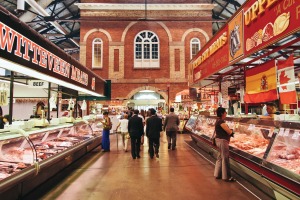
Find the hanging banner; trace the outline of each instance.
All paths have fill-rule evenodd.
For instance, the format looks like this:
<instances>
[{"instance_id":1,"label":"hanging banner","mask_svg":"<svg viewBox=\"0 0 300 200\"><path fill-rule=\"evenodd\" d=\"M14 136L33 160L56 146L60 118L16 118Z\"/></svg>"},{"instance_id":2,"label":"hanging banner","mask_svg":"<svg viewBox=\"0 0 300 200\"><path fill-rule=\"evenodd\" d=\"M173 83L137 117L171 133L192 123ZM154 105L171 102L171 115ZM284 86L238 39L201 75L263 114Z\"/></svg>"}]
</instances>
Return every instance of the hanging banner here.
<instances>
[{"instance_id":1,"label":"hanging banner","mask_svg":"<svg viewBox=\"0 0 300 200\"><path fill-rule=\"evenodd\" d=\"M250 69L245 72L246 76L246 91L245 95L244 100L247 103L258 103L272 101L278 99L277 94L277 86L275 61L270 61L258 67L257 67Z\"/></svg>"},{"instance_id":2,"label":"hanging banner","mask_svg":"<svg viewBox=\"0 0 300 200\"><path fill-rule=\"evenodd\" d=\"M291 55L287 60L281 61L283 60L278 60L277 63L278 76L279 88L279 94L280 102L283 104L289 104L296 103L297 101L295 83L294 66L293 55Z\"/></svg>"}]
</instances>

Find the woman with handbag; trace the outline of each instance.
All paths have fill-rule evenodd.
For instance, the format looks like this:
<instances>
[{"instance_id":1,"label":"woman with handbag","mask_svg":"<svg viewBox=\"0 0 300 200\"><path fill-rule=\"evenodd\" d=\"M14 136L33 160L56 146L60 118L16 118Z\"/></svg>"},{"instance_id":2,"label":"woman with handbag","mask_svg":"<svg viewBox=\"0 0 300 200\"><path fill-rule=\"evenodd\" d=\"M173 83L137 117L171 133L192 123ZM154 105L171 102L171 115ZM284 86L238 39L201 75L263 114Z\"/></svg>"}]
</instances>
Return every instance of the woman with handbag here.
<instances>
[{"instance_id":1,"label":"woman with handbag","mask_svg":"<svg viewBox=\"0 0 300 200\"><path fill-rule=\"evenodd\" d=\"M111 127L112 129L112 124L110 118L108 116L108 112L104 112L103 115L103 121L101 123L103 124L102 139L102 151L105 152L109 152L110 150L110 138L109 138Z\"/></svg>"},{"instance_id":2,"label":"woman with handbag","mask_svg":"<svg viewBox=\"0 0 300 200\"><path fill-rule=\"evenodd\" d=\"M217 116L218 118L215 124L215 132L216 136L215 137L216 145L219 149L219 151L217 159L215 166L214 175L216 179L222 179L227 182L232 182L236 181L232 176L231 178L231 173L229 159L229 147L230 137L233 137L234 132L233 131L233 130L228 127L224 120L226 118L227 114L225 108L219 107L217 110Z\"/></svg>"}]
</instances>

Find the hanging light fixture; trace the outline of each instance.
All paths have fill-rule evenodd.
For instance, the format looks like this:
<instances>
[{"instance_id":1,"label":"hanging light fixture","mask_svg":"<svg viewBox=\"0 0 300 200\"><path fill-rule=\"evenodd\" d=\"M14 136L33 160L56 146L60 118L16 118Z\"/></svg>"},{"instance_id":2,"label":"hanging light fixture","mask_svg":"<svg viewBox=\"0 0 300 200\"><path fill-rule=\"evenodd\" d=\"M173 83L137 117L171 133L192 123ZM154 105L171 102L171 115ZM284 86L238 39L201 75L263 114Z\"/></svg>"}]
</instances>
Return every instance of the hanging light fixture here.
<instances>
[{"instance_id":1,"label":"hanging light fixture","mask_svg":"<svg viewBox=\"0 0 300 200\"><path fill-rule=\"evenodd\" d=\"M25 0L17 0L17 10L20 11L24 11L25 9Z\"/></svg>"}]
</instances>

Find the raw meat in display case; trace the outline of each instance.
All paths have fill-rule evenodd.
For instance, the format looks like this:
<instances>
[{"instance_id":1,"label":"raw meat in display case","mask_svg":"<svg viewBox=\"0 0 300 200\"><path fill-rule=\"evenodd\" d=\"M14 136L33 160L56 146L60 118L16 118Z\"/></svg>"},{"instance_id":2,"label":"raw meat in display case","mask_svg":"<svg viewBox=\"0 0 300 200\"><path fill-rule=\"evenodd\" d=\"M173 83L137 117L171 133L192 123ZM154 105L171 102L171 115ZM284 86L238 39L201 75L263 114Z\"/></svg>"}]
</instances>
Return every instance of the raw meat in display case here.
<instances>
[{"instance_id":1,"label":"raw meat in display case","mask_svg":"<svg viewBox=\"0 0 300 200\"><path fill-rule=\"evenodd\" d=\"M16 132L13 132L8 131L4 132L1 132L0 135L0 181L8 177L17 172L18 172L27 167L33 165L33 164L35 160L35 155L34 151L33 146L32 144L29 144L28 140L26 140L25 136L21 135ZM12 138L8 140L1 138L8 138Z\"/></svg>"},{"instance_id":2,"label":"raw meat in display case","mask_svg":"<svg viewBox=\"0 0 300 200\"><path fill-rule=\"evenodd\" d=\"M235 130L235 134L233 138L231 138L230 142L230 146L243 151L254 156L262 159L265 153L270 141L270 137L269 139L268 136L264 135L266 129L265 129L261 127L252 125L240 124L237 123L236 126ZM267 131L270 132L274 133L274 128Z\"/></svg>"},{"instance_id":3,"label":"raw meat in display case","mask_svg":"<svg viewBox=\"0 0 300 200\"><path fill-rule=\"evenodd\" d=\"M280 128L274 141L267 158L266 161L273 164L277 165L281 167L289 170L299 175L300 175L300 139L299 130L297 130L286 128ZM300 180L300 178L297 179Z\"/></svg>"}]
</instances>

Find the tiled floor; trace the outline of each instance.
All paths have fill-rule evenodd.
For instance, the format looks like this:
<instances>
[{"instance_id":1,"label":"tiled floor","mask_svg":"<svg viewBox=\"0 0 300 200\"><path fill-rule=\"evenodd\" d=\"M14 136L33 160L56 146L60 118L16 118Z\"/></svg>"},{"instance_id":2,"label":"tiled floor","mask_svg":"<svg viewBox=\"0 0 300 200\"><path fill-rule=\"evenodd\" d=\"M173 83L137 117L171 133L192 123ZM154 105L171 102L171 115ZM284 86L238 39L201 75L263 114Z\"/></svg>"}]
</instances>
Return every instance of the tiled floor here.
<instances>
[{"instance_id":1,"label":"tiled floor","mask_svg":"<svg viewBox=\"0 0 300 200\"><path fill-rule=\"evenodd\" d=\"M61 180L57 180L55 184L40 197L42 199L80 200L139 200L137 199L146 200L158 199L169 200L219 199L238 200L258 199L237 183L228 183L221 180L215 180L213 176L214 165L205 160L189 147L184 140L191 140L188 134L178 134L177 150L168 150L165 136L161 138L160 158L150 159L148 153L148 146L142 146L141 159L133 160L129 152L124 152L121 147L120 137L117 151L116 135L111 135L111 152L101 152L97 149L64 171L65 177Z\"/></svg>"}]
</instances>

